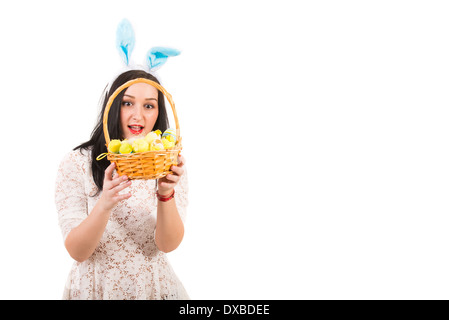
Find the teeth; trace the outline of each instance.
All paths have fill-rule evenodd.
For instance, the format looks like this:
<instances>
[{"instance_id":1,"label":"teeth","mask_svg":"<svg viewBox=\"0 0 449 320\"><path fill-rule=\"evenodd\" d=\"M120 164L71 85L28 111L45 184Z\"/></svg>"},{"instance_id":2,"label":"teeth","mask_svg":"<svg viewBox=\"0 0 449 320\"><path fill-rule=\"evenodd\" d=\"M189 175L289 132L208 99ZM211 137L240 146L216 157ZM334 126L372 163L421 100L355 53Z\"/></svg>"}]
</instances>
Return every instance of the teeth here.
<instances>
[{"instance_id":1,"label":"teeth","mask_svg":"<svg viewBox=\"0 0 449 320\"><path fill-rule=\"evenodd\" d=\"M129 126L131 129L137 131L142 129L144 127L138 126Z\"/></svg>"}]
</instances>

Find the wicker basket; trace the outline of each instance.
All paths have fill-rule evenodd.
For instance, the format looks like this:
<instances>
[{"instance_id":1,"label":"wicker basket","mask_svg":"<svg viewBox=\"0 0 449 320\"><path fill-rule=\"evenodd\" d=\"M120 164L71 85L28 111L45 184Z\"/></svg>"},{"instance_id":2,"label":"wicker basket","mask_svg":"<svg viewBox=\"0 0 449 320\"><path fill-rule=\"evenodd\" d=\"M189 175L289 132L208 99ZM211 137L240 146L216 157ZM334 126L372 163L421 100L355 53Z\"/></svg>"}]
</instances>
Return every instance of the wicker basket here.
<instances>
[{"instance_id":1,"label":"wicker basket","mask_svg":"<svg viewBox=\"0 0 449 320\"><path fill-rule=\"evenodd\" d=\"M177 164L178 156L182 149L179 124L175 107L172 97L162 86L155 82L144 78L138 78L127 82L121 86L110 96L105 109L103 117L103 129L107 147L110 141L110 138L107 126L109 110L114 100L120 92L132 85L138 83L147 83L162 92L170 104L173 112L176 126L176 143L173 149L157 151L149 151L137 153L125 154L117 154L108 152L97 157L97 161L107 155L107 159L116 164L116 170L119 175L126 175L130 179L157 179L165 176L171 172L170 167Z\"/></svg>"}]
</instances>

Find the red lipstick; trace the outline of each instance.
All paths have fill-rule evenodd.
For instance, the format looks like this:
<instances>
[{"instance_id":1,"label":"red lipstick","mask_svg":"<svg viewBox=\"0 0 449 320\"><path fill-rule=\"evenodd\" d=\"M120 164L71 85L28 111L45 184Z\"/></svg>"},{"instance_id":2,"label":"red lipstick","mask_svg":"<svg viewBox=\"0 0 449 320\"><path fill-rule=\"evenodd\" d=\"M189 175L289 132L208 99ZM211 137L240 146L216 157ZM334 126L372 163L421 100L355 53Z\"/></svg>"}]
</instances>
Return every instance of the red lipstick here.
<instances>
[{"instance_id":1,"label":"red lipstick","mask_svg":"<svg viewBox=\"0 0 449 320\"><path fill-rule=\"evenodd\" d=\"M143 131L143 126L139 125L131 124L133 125L129 125L128 127L130 131L133 135L138 135L142 133Z\"/></svg>"}]
</instances>

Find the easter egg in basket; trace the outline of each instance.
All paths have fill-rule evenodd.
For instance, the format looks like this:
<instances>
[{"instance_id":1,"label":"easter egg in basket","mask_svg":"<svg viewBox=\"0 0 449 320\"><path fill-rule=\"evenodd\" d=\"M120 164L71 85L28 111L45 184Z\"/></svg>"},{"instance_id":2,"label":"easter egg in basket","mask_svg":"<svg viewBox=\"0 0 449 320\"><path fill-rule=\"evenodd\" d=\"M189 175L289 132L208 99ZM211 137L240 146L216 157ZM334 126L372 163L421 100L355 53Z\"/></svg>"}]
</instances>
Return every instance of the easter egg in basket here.
<instances>
[{"instance_id":1,"label":"easter egg in basket","mask_svg":"<svg viewBox=\"0 0 449 320\"><path fill-rule=\"evenodd\" d=\"M132 152L133 150L133 149L131 144L125 140L125 141L122 142L120 147L119 149L119 153L122 154L128 154Z\"/></svg>"},{"instance_id":2,"label":"easter egg in basket","mask_svg":"<svg viewBox=\"0 0 449 320\"><path fill-rule=\"evenodd\" d=\"M119 150L121 146L121 141L117 139L114 139L113 141L112 139L108 145L108 148L109 152L114 153L119 153Z\"/></svg>"}]
</instances>

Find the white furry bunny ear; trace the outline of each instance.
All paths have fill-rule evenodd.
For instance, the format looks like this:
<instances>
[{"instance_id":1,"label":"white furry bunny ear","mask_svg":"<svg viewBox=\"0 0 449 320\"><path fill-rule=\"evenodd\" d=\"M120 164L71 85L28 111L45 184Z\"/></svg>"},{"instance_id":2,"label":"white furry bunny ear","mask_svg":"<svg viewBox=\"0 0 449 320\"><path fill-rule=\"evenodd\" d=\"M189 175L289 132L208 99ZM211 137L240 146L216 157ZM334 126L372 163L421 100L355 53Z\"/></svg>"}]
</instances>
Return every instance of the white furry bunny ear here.
<instances>
[{"instance_id":1,"label":"white furry bunny ear","mask_svg":"<svg viewBox=\"0 0 449 320\"><path fill-rule=\"evenodd\" d=\"M170 57L176 56L181 53L179 50L171 48L165 47L152 47L148 52L146 57L146 61L148 66L150 70L154 70L160 67L165 63L169 56Z\"/></svg>"},{"instance_id":2,"label":"white furry bunny ear","mask_svg":"<svg viewBox=\"0 0 449 320\"><path fill-rule=\"evenodd\" d=\"M116 46L118 50L121 57L127 66L129 65L130 57L135 45L135 36L134 31L131 24L127 19L123 19L119 24L117 28L116 35Z\"/></svg>"}]
</instances>

